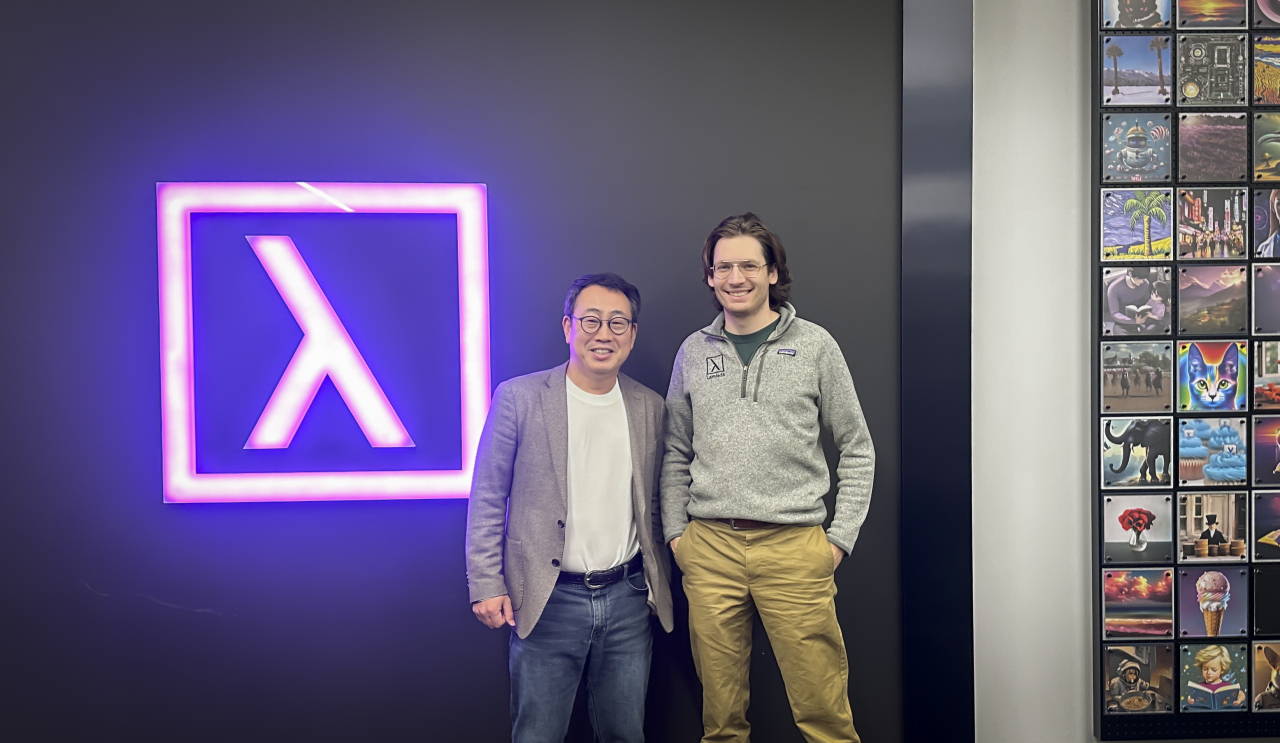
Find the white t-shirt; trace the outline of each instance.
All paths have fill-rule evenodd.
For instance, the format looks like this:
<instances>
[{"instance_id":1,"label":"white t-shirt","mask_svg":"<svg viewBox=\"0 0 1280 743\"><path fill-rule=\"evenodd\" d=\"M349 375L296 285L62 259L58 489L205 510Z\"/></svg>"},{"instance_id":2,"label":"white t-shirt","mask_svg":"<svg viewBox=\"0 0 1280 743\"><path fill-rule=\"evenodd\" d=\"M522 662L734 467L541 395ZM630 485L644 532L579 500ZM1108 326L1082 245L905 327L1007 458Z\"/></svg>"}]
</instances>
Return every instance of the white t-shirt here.
<instances>
[{"instance_id":1,"label":"white t-shirt","mask_svg":"<svg viewBox=\"0 0 1280 743\"><path fill-rule=\"evenodd\" d=\"M628 420L620 385L616 383L611 391L602 395L591 394L577 387L566 375L568 426L568 505L565 529L565 546L561 566L562 571L582 573L610 568L628 561L640 550L631 497L632 466Z\"/></svg>"}]
</instances>

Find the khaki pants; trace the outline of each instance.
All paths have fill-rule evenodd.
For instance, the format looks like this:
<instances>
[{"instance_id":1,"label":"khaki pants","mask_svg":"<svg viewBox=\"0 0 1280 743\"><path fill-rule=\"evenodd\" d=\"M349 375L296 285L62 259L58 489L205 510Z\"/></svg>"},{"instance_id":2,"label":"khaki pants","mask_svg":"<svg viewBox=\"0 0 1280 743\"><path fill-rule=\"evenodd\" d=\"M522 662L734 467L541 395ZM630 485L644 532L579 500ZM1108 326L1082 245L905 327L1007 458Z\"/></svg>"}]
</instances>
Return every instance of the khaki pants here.
<instances>
[{"instance_id":1,"label":"khaki pants","mask_svg":"<svg viewBox=\"0 0 1280 743\"><path fill-rule=\"evenodd\" d=\"M674 555L684 574L683 585L688 598L692 654L703 689L704 743L749 742L750 727L747 720L753 618L759 613L781 670L795 722L809 743L858 743L847 693L848 661L834 605L833 555L821 526L784 526L736 531L724 523L694 519L683 534Z\"/></svg>"}]
</instances>

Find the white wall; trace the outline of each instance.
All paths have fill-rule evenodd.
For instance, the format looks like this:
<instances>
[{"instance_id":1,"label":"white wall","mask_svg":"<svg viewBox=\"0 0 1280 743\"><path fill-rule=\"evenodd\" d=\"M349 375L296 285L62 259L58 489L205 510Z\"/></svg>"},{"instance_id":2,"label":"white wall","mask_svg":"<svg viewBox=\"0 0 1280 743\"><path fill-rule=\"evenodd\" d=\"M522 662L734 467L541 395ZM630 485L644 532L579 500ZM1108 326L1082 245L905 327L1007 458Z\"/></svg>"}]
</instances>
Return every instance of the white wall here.
<instances>
[{"instance_id":1,"label":"white wall","mask_svg":"<svg viewBox=\"0 0 1280 743\"><path fill-rule=\"evenodd\" d=\"M974 604L977 739L982 743L1035 741L1073 743L1092 739L1088 448L1089 395L1089 125L1088 1L974 0L973 379Z\"/></svg>"},{"instance_id":2,"label":"white wall","mask_svg":"<svg viewBox=\"0 0 1280 743\"><path fill-rule=\"evenodd\" d=\"M1045 2L1022 0L974 0L973 379L974 602L977 739L982 743L1078 743L1092 740L1092 680L1090 548L1089 403L1090 141L1089 1Z\"/></svg>"}]
</instances>

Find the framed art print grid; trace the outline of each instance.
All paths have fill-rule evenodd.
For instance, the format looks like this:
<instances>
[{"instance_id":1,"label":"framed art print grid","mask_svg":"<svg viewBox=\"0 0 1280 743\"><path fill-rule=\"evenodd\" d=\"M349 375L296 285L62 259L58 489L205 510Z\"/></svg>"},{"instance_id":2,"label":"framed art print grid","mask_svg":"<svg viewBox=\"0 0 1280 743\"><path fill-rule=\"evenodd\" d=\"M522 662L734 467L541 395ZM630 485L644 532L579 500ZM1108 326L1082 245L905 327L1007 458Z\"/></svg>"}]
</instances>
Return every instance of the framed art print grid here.
<instances>
[{"instance_id":1,"label":"framed art print grid","mask_svg":"<svg viewBox=\"0 0 1280 743\"><path fill-rule=\"evenodd\" d=\"M1103 740L1280 736L1280 0L1095 0L1093 63L1092 395L1094 416L1092 469L1095 733Z\"/></svg>"}]
</instances>

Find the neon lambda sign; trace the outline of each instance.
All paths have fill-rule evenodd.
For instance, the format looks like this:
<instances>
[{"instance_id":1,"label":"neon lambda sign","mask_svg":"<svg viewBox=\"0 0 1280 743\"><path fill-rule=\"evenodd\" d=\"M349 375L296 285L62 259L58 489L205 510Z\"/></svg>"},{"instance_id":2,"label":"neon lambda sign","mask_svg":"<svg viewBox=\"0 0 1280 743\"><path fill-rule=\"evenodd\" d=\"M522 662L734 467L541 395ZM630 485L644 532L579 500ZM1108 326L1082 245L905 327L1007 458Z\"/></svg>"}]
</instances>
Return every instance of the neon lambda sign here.
<instances>
[{"instance_id":1,"label":"neon lambda sign","mask_svg":"<svg viewBox=\"0 0 1280 743\"><path fill-rule=\"evenodd\" d=\"M487 411L490 395L486 193L483 184L442 184L300 183L160 183L157 187L160 284L162 432L164 497L166 502L220 502L467 497L476 449ZM250 473L196 473L190 216L194 213L269 213L452 213L457 215L460 321L462 466L461 470ZM305 335L247 441L246 448L287 448L324 378L331 378L372 447L405 447L415 445L293 243L287 236L246 236Z\"/></svg>"},{"instance_id":2,"label":"neon lambda sign","mask_svg":"<svg viewBox=\"0 0 1280 743\"><path fill-rule=\"evenodd\" d=\"M414 445L402 423L290 238L286 236L246 236L249 242L305 334L252 432L245 448L287 448L325 377L330 377L373 447L406 447Z\"/></svg>"}]
</instances>

